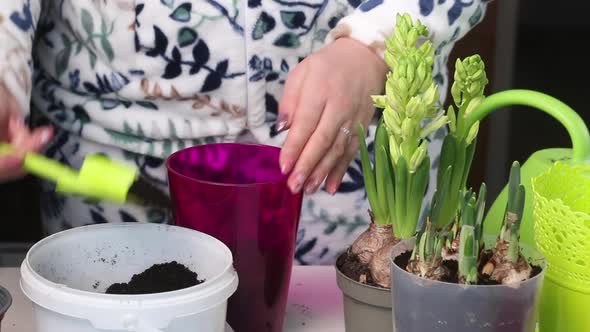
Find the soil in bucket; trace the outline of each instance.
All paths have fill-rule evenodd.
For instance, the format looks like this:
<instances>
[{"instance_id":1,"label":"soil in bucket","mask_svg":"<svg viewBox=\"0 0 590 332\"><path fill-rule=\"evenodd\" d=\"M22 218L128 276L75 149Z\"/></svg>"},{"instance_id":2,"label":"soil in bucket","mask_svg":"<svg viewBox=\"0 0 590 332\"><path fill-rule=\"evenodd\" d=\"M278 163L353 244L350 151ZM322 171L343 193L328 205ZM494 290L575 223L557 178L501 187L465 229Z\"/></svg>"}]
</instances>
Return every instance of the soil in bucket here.
<instances>
[{"instance_id":1,"label":"soil in bucket","mask_svg":"<svg viewBox=\"0 0 590 332\"><path fill-rule=\"evenodd\" d=\"M199 280L198 274L185 266L175 261L165 263L155 264L141 273L134 275L128 283L116 283L109 286L106 291L107 294L132 295L149 294L166 292L178 290L194 286L203 283L205 280Z\"/></svg>"}]
</instances>

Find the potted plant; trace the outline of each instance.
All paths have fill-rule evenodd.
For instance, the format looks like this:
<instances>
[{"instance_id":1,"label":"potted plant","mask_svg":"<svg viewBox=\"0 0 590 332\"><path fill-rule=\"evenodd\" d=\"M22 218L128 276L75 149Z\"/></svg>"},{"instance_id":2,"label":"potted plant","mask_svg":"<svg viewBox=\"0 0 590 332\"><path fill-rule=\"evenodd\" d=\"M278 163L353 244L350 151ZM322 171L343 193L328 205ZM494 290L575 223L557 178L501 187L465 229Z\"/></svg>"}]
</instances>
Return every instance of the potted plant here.
<instances>
[{"instance_id":1,"label":"potted plant","mask_svg":"<svg viewBox=\"0 0 590 332\"><path fill-rule=\"evenodd\" d=\"M371 222L368 228L337 261L337 281L344 294L345 322L347 331L360 331L366 328L366 321L370 319L373 331L392 331L390 286L391 282L390 256L392 248L401 240L409 239L415 235L429 176L430 160L427 151L427 136L448 123L450 131L443 145L442 167L453 165L447 174L439 172L439 179L446 175L450 180L447 191L459 192L464 187L473 156L478 127L478 122L468 128L464 122L465 114L476 108L483 99L483 90L488 83L483 62L478 55L457 61L452 93L457 109L451 107L448 112L440 111L438 87L431 76L435 53L431 41L427 39L428 29L418 21L414 22L409 15L398 15L394 35L388 39L385 59L391 69L386 82L385 95L373 97L375 105L385 111L376 129L374 147L374 165L371 164L363 127L359 125L359 134L363 174L370 207ZM454 215L453 206L457 206L459 197L446 200L441 208L442 220L451 221Z\"/></svg>"},{"instance_id":2,"label":"potted plant","mask_svg":"<svg viewBox=\"0 0 590 332\"><path fill-rule=\"evenodd\" d=\"M8 290L0 286L0 331L1 329L1 323L4 317L4 316L10 307L12 303L12 299L11 295Z\"/></svg>"},{"instance_id":3,"label":"potted plant","mask_svg":"<svg viewBox=\"0 0 590 332\"><path fill-rule=\"evenodd\" d=\"M510 172L508 201L501 231L497 237L483 238L482 232L485 202L485 185L482 185L478 196L470 190L452 193L452 197L439 194L435 196L426 226L415 238L402 241L392 249L392 289L394 325L397 330L407 332L436 330L454 332L502 331L511 332L535 332L537 319L536 312L539 291L543 277L544 261L540 254L532 249L519 246L520 228L524 206L525 190L520 181L520 165L515 161ZM457 196L459 201L459 209L447 226L443 209L446 201L454 201ZM451 177L444 176L436 192L448 192Z\"/></svg>"}]
</instances>

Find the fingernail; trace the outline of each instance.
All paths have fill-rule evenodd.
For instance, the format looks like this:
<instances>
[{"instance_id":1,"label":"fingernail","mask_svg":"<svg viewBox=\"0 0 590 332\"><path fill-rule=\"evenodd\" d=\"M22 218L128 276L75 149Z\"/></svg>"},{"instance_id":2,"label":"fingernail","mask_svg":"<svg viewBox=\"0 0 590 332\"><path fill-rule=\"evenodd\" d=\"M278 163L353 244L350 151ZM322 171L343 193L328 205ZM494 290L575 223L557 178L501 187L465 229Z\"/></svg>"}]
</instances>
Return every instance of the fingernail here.
<instances>
[{"instance_id":1,"label":"fingernail","mask_svg":"<svg viewBox=\"0 0 590 332\"><path fill-rule=\"evenodd\" d=\"M316 179L314 179L309 182L305 190L306 194L311 194L316 192L318 187L319 187L319 181Z\"/></svg>"},{"instance_id":2,"label":"fingernail","mask_svg":"<svg viewBox=\"0 0 590 332\"><path fill-rule=\"evenodd\" d=\"M281 170L282 174L286 175L287 174L290 172L293 165L293 164L290 160L286 160L288 161L283 162L281 166Z\"/></svg>"},{"instance_id":3,"label":"fingernail","mask_svg":"<svg viewBox=\"0 0 590 332\"><path fill-rule=\"evenodd\" d=\"M275 128L277 132L281 132L281 131L285 130L285 129L287 125L287 117L284 113L280 113L278 116L276 123Z\"/></svg>"},{"instance_id":4,"label":"fingernail","mask_svg":"<svg viewBox=\"0 0 590 332\"><path fill-rule=\"evenodd\" d=\"M43 129L41 133L41 143L44 145L48 143L50 139L52 131L50 128L45 128L47 129Z\"/></svg>"},{"instance_id":5,"label":"fingernail","mask_svg":"<svg viewBox=\"0 0 590 332\"><path fill-rule=\"evenodd\" d=\"M301 174L299 174L295 177L295 181L293 184L291 188L293 193L299 193L301 190L305 181L305 177Z\"/></svg>"}]
</instances>

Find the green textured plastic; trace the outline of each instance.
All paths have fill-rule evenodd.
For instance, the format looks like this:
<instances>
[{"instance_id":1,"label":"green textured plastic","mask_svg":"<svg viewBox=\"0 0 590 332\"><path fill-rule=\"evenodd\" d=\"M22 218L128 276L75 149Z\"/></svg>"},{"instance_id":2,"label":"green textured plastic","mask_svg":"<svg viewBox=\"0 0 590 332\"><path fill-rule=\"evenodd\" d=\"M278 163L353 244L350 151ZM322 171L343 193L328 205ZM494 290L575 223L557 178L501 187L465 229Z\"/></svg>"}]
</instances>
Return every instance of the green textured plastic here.
<instances>
[{"instance_id":1,"label":"green textured plastic","mask_svg":"<svg viewBox=\"0 0 590 332\"><path fill-rule=\"evenodd\" d=\"M125 164L113 161L102 155L95 154L86 156L79 172L63 164L51 159L35 153L27 153L24 159L23 168L28 172L36 176L50 181L56 183L56 191L63 194L68 194L88 197L93 199L110 201L121 204L126 202L128 192L137 176L137 170L134 168ZM10 145L6 144L0 143L0 155L9 154L12 149Z\"/></svg>"},{"instance_id":2,"label":"green textured plastic","mask_svg":"<svg viewBox=\"0 0 590 332\"><path fill-rule=\"evenodd\" d=\"M590 331L590 317L589 313L590 303L590 165L571 165L558 161L551 169L533 180L535 231L537 246L547 259L548 267L541 297L540 318L540 332L577 331Z\"/></svg>"},{"instance_id":3,"label":"green textured plastic","mask_svg":"<svg viewBox=\"0 0 590 332\"><path fill-rule=\"evenodd\" d=\"M521 179L526 191L530 192L532 179L546 171L557 161L563 160L575 164L587 164L590 160L590 134L583 120L572 108L555 98L539 92L528 90L507 90L488 96L475 111L469 114L466 123L466 129L477 121L481 120L490 113L500 108L515 105L529 106L548 114L561 123L566 129L572 142L572 149L547 149L538 151L530 156L521 168ZM490 209L484 222L484 234L498 234L503 220L507 199L507 190L504 188ZM521 228L521 242L535 247L534 234L534 227L532 206L533 196L527 194Z\"/></svg>"}]
</instances>

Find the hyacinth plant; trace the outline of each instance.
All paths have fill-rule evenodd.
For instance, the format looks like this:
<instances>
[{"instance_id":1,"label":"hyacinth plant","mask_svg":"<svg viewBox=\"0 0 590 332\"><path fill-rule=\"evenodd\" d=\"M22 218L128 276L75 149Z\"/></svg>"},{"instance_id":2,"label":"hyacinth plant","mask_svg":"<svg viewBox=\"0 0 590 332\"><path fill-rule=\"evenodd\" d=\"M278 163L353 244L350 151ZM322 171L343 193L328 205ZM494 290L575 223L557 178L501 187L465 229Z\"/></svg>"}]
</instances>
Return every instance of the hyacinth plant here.
<instances>
[{"instance_id":1,"label":"hyacinth plant","mask_svg":"<svg viewBox=\"0 0 590 332\"><path fill-rule=\"evenodd\" d=\"M371 210L372 224L351 246L351 252L358 257L361 263L368 265L373 281L383 287L390 287L390 272L389 253L394 244L401 239L411 238L415 233L428 180L430 165L430 160L427 153L427 136L440 128L448 122L444 112L439 112L439 98L438 87L432 79L432 68L434 60L434 49L431 42L425 38L428 34L427 28L418 21L413 22L410 15L397 15L396 29L392 37L387 40L387 50L384 57L391 70L388 75L384 95L373 97L374 104L383 110L383 116L376 129L374 144L374 167L371 164L363 127L359 125L359 133L364 181Z\"/></svg>"},{"instance_id":2,"label":"hyacinth plant","mask_svg":"<svg viewBox=\"0 0 590 332\"><path fill-rule=\"evenodd\" d=\"M520 181L520 166L518 162L514 162L510 173L509 184L509 196L503 226L494 246L490 249L486 249L482 232L485 206L486 188L483 183L477 196L470 190L460 193L460 208L449 229L435 229L432 222L428 221L424 229L418 236L416 244L406 270L425 279L456 282L464 284L513 284L532 277L533 269L521 253L519 242L520 236L520 224L524 207L525 190ZM430 211L430 219L435 220L440 217L440 207L445 205L435 200ZM455 242L458 249L456 256L445 254L445 250L449 250L450 242ZM443 191L450 184L448 169L441 184ZM457 269L450 268L452 260L456 262ZM435 198L447 199L438 195Z\"/></svg>"}]
</instances>

